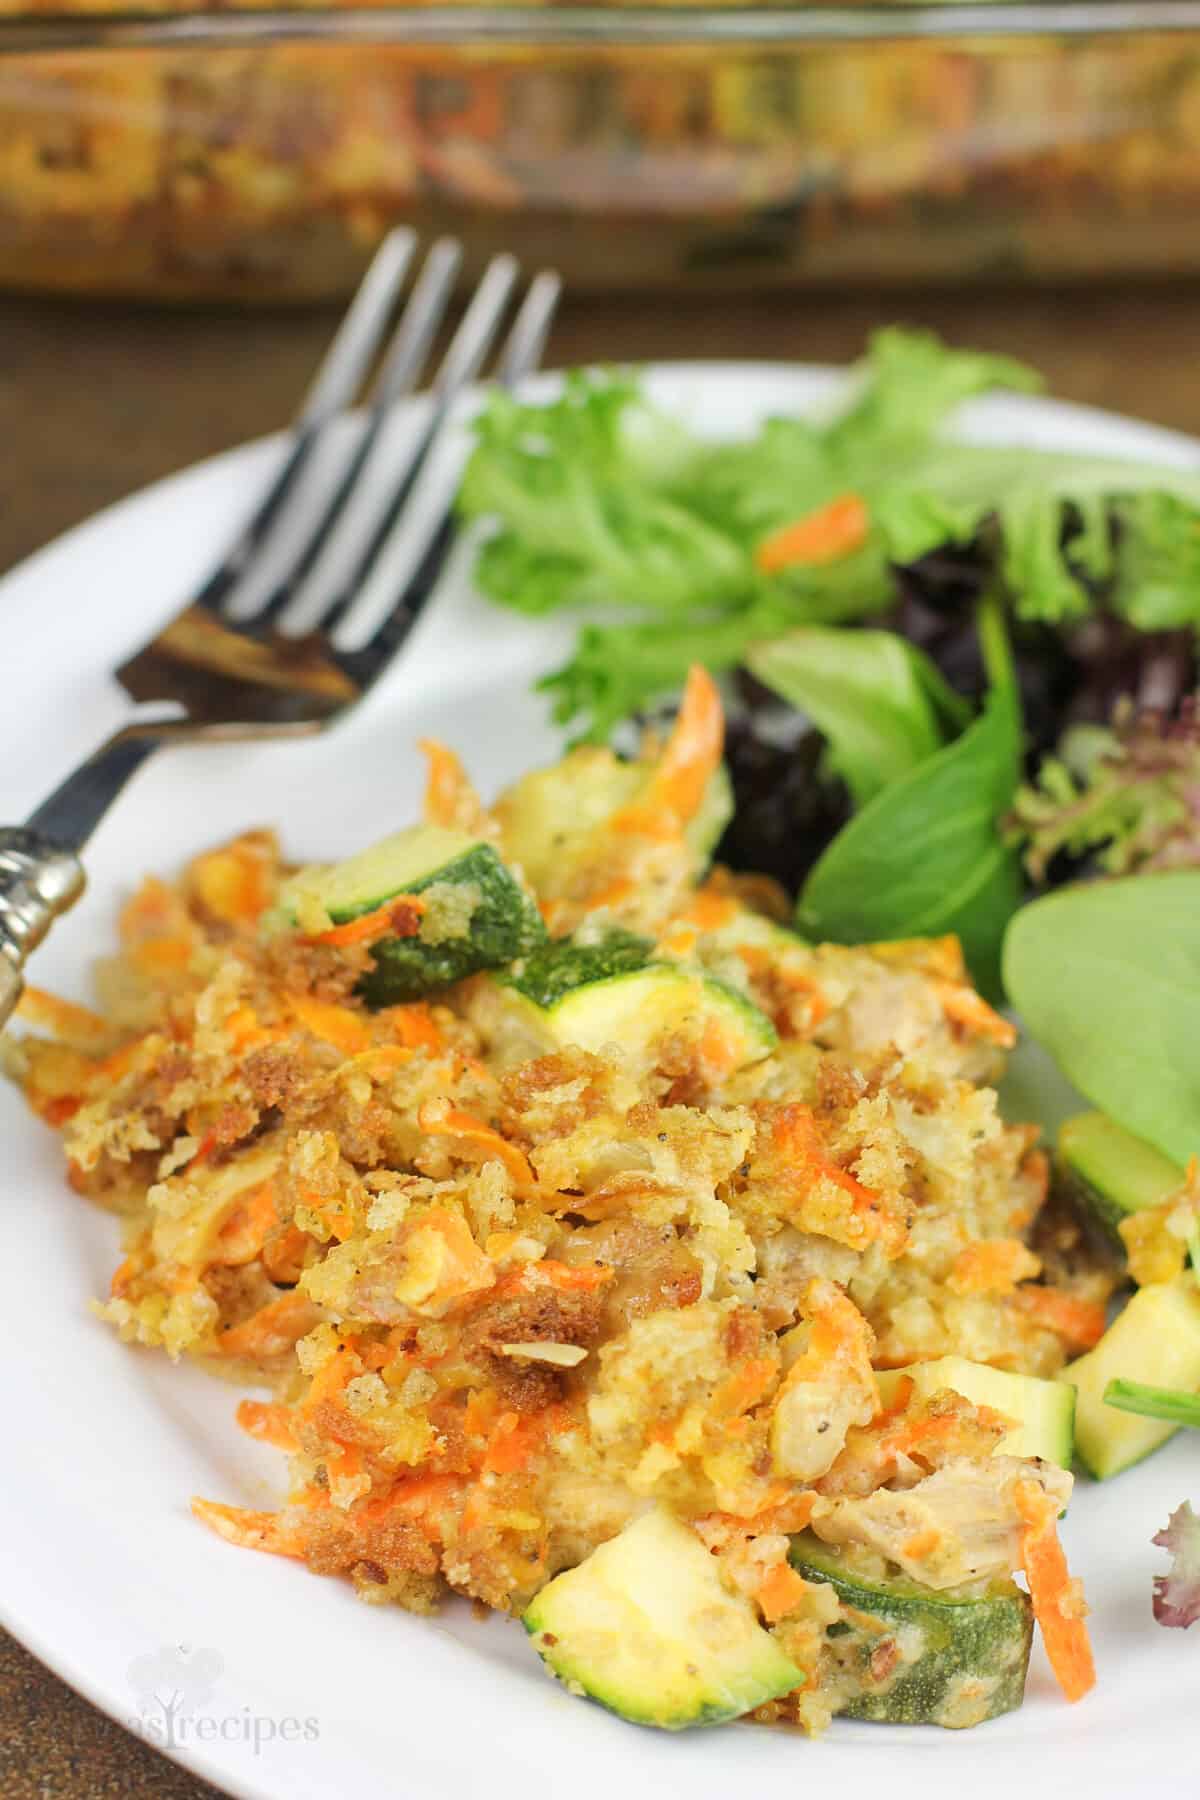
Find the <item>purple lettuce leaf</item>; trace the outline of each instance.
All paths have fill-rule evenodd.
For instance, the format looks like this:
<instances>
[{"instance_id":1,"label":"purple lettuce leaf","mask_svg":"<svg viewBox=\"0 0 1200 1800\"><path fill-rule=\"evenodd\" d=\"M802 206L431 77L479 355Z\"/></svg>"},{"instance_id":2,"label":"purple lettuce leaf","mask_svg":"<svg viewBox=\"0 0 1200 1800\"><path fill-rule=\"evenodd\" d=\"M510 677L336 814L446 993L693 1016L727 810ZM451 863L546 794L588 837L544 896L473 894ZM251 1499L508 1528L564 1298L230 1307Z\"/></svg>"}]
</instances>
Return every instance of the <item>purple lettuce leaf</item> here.
<instances>
[{"instance_id":1,"label":"purple lettuce leaf","mask_svg":"<svg viewBox=\"0 0 1200 1800\"><path fill-rule=\"evenodd\" d=\"M1154 1536L1152 1543L1171 1552L1172 1565L1168 1573L1155 1576L1153 1584L1153 1608L1155 1619L1163 1626L1185 1628L1200 1619L1200 1518L1193 1511L1190 1503L1185 1501L1171 1516L1166 1527Z\"/></svg>"},{"instance_id":2,"label":"purple lettuce leaf","mask_svg":"<svg viewBox=\"0 0 1200 1800\"><path fill-rule=\"evenodd\" d=\"M1073 727L1060 746L1060 756L1043 759L1035 785L1021 788L1008 823L1009 841L1023 843L1027 870L1036 882L1045 878L1052 859L1062 850L1076 858L1092 855L1100 873L1115 875L1200 865L1200 707L1191 695L1170 715L1149 707L1137 712L1128 700L1118 706L1112 729L1091 726Z\"/></svg>"}]
</instances>

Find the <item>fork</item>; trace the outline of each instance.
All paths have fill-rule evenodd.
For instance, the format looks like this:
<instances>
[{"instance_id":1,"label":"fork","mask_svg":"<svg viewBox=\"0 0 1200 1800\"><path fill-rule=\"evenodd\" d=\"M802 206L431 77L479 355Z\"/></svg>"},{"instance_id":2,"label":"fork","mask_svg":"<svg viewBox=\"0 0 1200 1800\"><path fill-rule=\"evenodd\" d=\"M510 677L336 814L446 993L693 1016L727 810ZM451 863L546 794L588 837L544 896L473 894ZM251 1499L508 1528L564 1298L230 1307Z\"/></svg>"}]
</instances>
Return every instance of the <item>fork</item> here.
<instances>
[{"instance_id":1,"label":"fork","mask_svg":"<svg viewBox=\"0 0 1200 1800\"><path fill-rule=\"evenodd\" d=\"M446 238L431 246L390 337L387 332L417 250L415 233L399 227L382 242L308 390L281 465L254 511L202 588L163 628L114 671L136 708L129 719L18 827L0 828L0 1027L21 998L25 960L84 890L85 874L79 852L136 769L162 745L307 735L327 728L359 702L400 649L437 584L455 537L449 501L427 516L424 540L413 540L422 482L446 442L456 402L487 365L516 294L521 272L512 256L498 255L487 266L433 377L426 413L393 468L387 441L397 402L415 391L450 302L462 247ZM495 381L507 388L538 367L560 291L558 276L545 270L531 281L499 353ZM356 433L348 411L377 359L378 372ZM377 468L389 478L381 497L363 508L368 476ZM413 547L420 553L398 589L390 565Z\"/></svg>"}]
</instances>

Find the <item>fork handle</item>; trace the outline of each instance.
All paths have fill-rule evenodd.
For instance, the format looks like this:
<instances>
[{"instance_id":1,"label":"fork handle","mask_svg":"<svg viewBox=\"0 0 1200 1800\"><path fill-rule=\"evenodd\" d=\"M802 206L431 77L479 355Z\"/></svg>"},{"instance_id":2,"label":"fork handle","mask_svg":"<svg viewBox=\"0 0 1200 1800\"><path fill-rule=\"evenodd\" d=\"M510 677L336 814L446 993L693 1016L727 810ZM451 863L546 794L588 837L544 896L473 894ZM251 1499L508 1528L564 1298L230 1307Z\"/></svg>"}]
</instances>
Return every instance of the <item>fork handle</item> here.
<instances>
[{"instance_id":1,"label":"fork handle","mask_svg":"<svg viewBox=\"0 0 1200 1800\"><path fill-rule=\"evenodd\" d=\"M31 951L42 941L54 920L74 904L85 886L84 868L76 855L37 831L26 827L0 828L0 1027L9 1019L22 993L24 964Z\"/></svg>"}]
</instances>

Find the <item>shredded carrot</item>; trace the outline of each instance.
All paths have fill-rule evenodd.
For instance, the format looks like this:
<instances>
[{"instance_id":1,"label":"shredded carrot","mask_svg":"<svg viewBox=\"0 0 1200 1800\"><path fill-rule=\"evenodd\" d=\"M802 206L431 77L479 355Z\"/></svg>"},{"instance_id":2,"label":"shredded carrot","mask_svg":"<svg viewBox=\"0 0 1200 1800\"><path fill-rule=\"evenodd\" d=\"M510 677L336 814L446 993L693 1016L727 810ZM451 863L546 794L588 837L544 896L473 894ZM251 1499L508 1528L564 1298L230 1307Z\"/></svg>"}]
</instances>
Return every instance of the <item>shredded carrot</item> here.
<instances>
[{"instance_id":1,"label":"shredded carrot","mask_svg":"<svg viewBox=\"0 0 1200 1800\"><path fill-rule=\"evenodd\" d=\"M484 1472L502 1474L519 1472L525 1468L550 1434L567 1428L573 1422L566 1407L549 1406L536 1413L521 1414L511 1411L501 1413L489 1437L482 1465Z\"/></svg>"},{"instance_id":2,"label":"shredded carrot","mask_svg":"<svg viewBox=\"0 0 1200 1800\"><path fill-rule=\"evenodd\" d=\"M83 1102L81 1096L71 1095L61 1095L42 1102L37 1109L45 1122L55 1130L66 1124L79 1110Z\"/></svg>"},{"instance_id":3,"label":"shredded carrot","mask_svg":"<svg viewBox=\"0 0 1200 1800\"><path fill-rule=\"evenodd\" d=\"M395 1284L395 1296L418 1312L438 1313L456 1301L466 1300L495 1286L497 1273L490 1259L479 1249L464 1219L444 1208L433 1208L402 1225L399 1241L405 1260L404 1271Z\"/></svg>"},{"instance_id":4,"label":"shredded carrot","mask_svg":"<svg viewBox=\"0 0 1200 1800\"><path fill-rule=\"evenodd\" d=\"M137 945L132 952L133 960L150 974L173 969L180 970L189 966L193 952L192 940L181 935L160 938L149 939Z\"/></svg>"},{"instance_id":5,"label":"shredded carrot","mask_svg":"<svg viewBox=\"0 0 1200 1800\"><path fill-rule=\"evenodd\" d=\"M239 1202L220 1230L213 1261L224 1266L236 1267L251 1263L261 1252L267 1235L278 1220L273 1182L268 1181L261 1184Z\"/></svg>"},{"instance_id":6,"label":"shredded carrot","mask_svg":"<svg viewBox=\"0 0 1200 1800\"><path fill-rule=\"evenodd\" d=\"M222 1355L258 1358L280 1355L289 1350L319 1322L321 1314L310 1300L298 1292L287 1292L238 1325L225 1330L217 1336L217 1350Z\"/></svg>"},{"instance_id":7,"label":"shredded carrot","mask_svg":"<svg viewBox=\"0 0 1200 1800\"><path fill-rule=\"evenodd\" d=\"M348 1055L358 1055L371 1048L372 1035L364 1018L349 1008L335 1003L317 1000L307 995L294 995L290 1000L291 1009L298 1022L314 1036L332 1044Z\"/></svg>"},{"instance_id":8,"label":"shredded carrot","mask_svg":"<svg viewBox=\"0 0 1200 1800\"><path fill-rule=\"evenodd\" d=\"M206 912L223 923L251 926L271 902L273 895L274 859L272 847L264 840L246 836L223 848L205 853L195 859L188 870L189 884Z\"/></svg>"},{"instance_id":9,"label":"shredded carrot","mask_svg":"<svg viewBox=\"0 0 1200 1800\"><path fill-rule=\"evenodd\" d=\"M490 1511L489 1496L483 1487L478 1484L473 1487L461 1514L459 1522L459 1532L462 1537L483 1529Z\"/></svg>"},{"instance_id":10,"label":"shredded carrot","mask_svg":"<svg viewBox=\"0 0 1200 1800\"><path fill-rule=\"evenodd\" d=\"M888 1432L881 1441L881 1450L890 1455L909 1455L915 1450L934 1441L952 1437L960 1427L955 1415L928 1414L915 1419L900 1416L894 1429Z\"/></svg>"},{"instance_id":11,"label":"shredded carrot","mask_svg":"<svg viewBox=\"0 0 1200 1800\"><path fill-rule=\"evenodd\" d=\"M770 534L760 543L755 553L755 562L761 572L770 575L792 566L817 566L842 559L862 547L869 535L870 519L866 503L859 495L849 492Z\"/></svg>"},{"instance_id":12,"label":"shredded carrot","mask_svg":"<svg viewBox=\"0 0 1200 1800\"><path fill-rule=\"evenodd\" d=\"M1058 1537L1055 1503L1037 1482L1017 1481L1013 1494L1022 1525L1020 1537L1022 1566L1028 1581L1035 1616L1040 1626L1051 1667L1068 1701L1077 1701L1096 1684L1094 1661L1085 1619L1086 1610L1078 1583L1072 1580Z\"/></svg>"},{"instance_id":13,"label":"shredded carrot","mask_svg":"<svg viewBox=\"0 0 1200 1800\"><path fill-rule=\"evenodd\" d=\"M1036 1276L1041 1272L1041 1260L1019 1239L1007 1238L976 1242L965 1247L957 1256L948 1279L948 1284L955 1293L962 1295L1010 1292L1020 1282Z\"/></svg>"},{"instance_id":14,"label":"shredded carrot","mask_svg":"<svg viewBox=\"0 0 1200 1800\"><path fill-rule=\"evenodd\" d=\"M262 1264L264 1271L273 1282L282 1285L294 1284L303 1270L305 1256L310 1242L309 1235L293 1223L278 1233L264 1245L262 1252Z\"/></svg>"},{"instance_id":15,"label":"shredded carrot","mask_svg":"<svg viewBox=\"0 0 1200 1800\"><path fill-rule=\"evenodd\" d=\"M615 907L633 895L636 891L634 882L628 878L618 876L596 892L589 894L588 901L589 909L594 910L603 907Z\"/></svg>"},{"instance_id":16,"label":"shredded carrot","mask_svg":"<svg viewBox=\"0 0 1200 1800\"><path fill-rule=\"evenodd\" d=\"M125 1297L135 1278L140 1271L132 1256L128 1256L122 1260L112 1275L110 1283L110 1295L115 1298Z\"/></svg>"},{"instance_id":17,"label":"shredded carrot","mask_svg":"<svg viewBox=\"0 0 1200 1800\"><path fill-rule=\"evenodd\" d=\"M295 1558L303 1558L303 1546L297 1529L285 1522L282 1514L236 1507L195 1497L190 1504L193 1515L228 1542L239 1546Z\"/></svg>"},{"instance_id":18,"label":"shredded carrot","mask_svg":"<svg viewBox=\"0 0 1200 1800\"><path fill-rule=\"evenodd\" d=\"M286 1404L243 1399L237 1407L235 1417L240 1428L256 1440L288 1452L296 1449L296 1439L292 1419L292 1409Z\"/></svg>"},{"instance_id":19,"label":"shredded carrot","mask_svg":"<svg viewBox=\"0 0 1200 1800\"><path fill-rule=\"evenodd\" d=\"M561 1293L593 1291L614 1278L616 1271L611 1265L599 1264L574 1266L546 1257L536 1262L524 1265L517 1278L519 1285L529 1289L548 1285Z\"/></svg>"},{"instance_id":20,"label":"shredded carrot","mask_svg":"<svg viewBox=\"0 0 1200 1800\"><path fill-rule=\"evenodd\" d=\"M495 1425L498 1414L498 1402L496 1390L490 1386L469 1393L462 1417L462 1428L469 1437L487 1436Z\"/></svg>"},{"instance_id":21,"label":"shredded carrot","mask_svg":"<svg viewBox=\"0 0 1200 1800\"><path fill-rule=\"evenodd\" d=\"M746 1411L764 1396L769 1389L777 1373L777 1365L773 1357L750 1358L714 1390L712 1397L712 1409L718 1416L727 1415L731 1418Z\"/></svg>"},{"instance_id":22,"label":"shredded carrot","mask_svg":"<svg viewBox=\"0 0 1200 1800\"><path fill-rule=\"evenodd\" d=\"M92 1074L94 1082L106 1081L112 1083L119 1081L131 1067L137 1052L145 1040L140 1036L121 1046L95 1064Z\"/></svg>"},{"instance_id":23,"label":"shredded carrot","mask_svg":"<svg viewBox=\"0 0 1200 1800\"><path fill-rule=\"evenodd\" d=\"M776 1148L797 1163L814 1181L819 1178L831 1181L849 1195L857 1209L867 1210L876 1206L879 1197L876 1191L865 1186L847 1171L842 1169L827 1156L811 1108L798 1103L789 1103L782 1108L775 1124L773 1135Z\"/></svg>"},{"instance_id":24,"label":"shredded carrot","mask_svg":"<svg viewBox=\"0 0 1200 1800\"><path fill-rule=\"evenodd\" d=\"M937 979L932 984L946 1019L971 1035L988 1040L1003 1048L1012 1048L1017 1040L1017 1031L1014 1025L989 1006L973 988L961 983Z\"/></svg>"},{"instance_id":25,"label":"shredded carrot","mask_svg":"<svg viewBox=\"0 0 1200 1800\"><path fill-rule=\"evenodd\" d=\"M552 935L568 910L568 904L563 898L540 898L537 903L538 910L548 930Z\"/></svg>"},{"instance_id":26,"label":"shredded carrot","mask_svg":"<svg viewBox=\"0 0 1200 1800\"><path fill-rule=\"evenodd\" d=\"M1105 1308L1100 1302L1086 1301L1055 1287L1030 1285L1018 1288L1011 1300L1037 1324L1059 1336L1069 1349L1084 1351L1092 1348L1104 1334L1107 1322Z\"/></svg>"},{"instance_id":27,"label":"shredded carrot","mask_svg":"<svg viewBox=\"0 0 1200 1800\"><path fill-rule=\"evenodd\" d=\"M119 936L127 947L138 944L147 938L160 938L172 930L184 913L183 905L173 888L160 878L149 875L121 909L118 920Z\"/></svg>"},{"instance_id":28,"label":"shredded carrot","mask_svg":"<svg viewBox=\"0 0 1200 1800\"><path fill-rule=\"evenodd\" d=\"M215 1130L210 1129L201 1136L197 1149L186 1166L188 1170L195 1169L205 1162L218 1146L218 1137Z\"/></svg>"},{"instance_id":29,"label":"shredded carrot","mask_svg":"<svg viewBox=\"0 0 1200 1800\"><path fill-rule=\"evenodd\" d=\"M435 1053L443 1048L443 1036L424 1002L392 1006L378 1015L391 1026L400 1044L409 1049L425 1049Z\"/></svg>"},{"instance_id":30,"label":"shredded carrot","mask_svg":"<svg viewBox=\"0 0 1200 1800\"><path fill-rule=\"evenodd\" d=\"M461 1475L434 1473L401 1479L387 1492L377 1497L362 1500L347 1512L344 1519L352 1531L357 1533L398 1520L415 1521L429 1541L437 1541L441 1535L437 1520L431 1516L436 1508L457 1502L466 1484Z\"/></svg>"},{"instance_id":31,"label":"shredded carrot","mask_svg":"<svg viewBox=\"0 0 1200 1800\"><path fill-rule=\"evenodd\" d=\"M373 943L384 937L409 938L418 934L425 905L418 896L403 896L390 900L377 908L309 937L306 942L342 948Z\"/></svg>"},{"instance_id":32,"label":"shredded carrot","mask_svg":"<svg viewBox=\"0 0 1200 1800\"><path fill-rule=\"evenodd\" d=\"M818 1496L809 1490L797 1493L775 1488L754 1511L734 1521L741 1526L751 1519L756 1533L769 1532L793 1533L805 1529L811 1521Z\"/></svg>"},{"instance_id":33,"label":"shredded carrot","mask_svg":"<svg viewBox=\"0 0 1200 1800\"><path fill-rule=\"evenodd\" d=\"M444 827L471 830L478 829L484 818L483 809L473 786L457 754L438 739L418 739L418 747L427 759L428 770L423 813L427 821Z\"/></svg>"},{"instance_id":34,"label":"shredded carrot","mask_svg":"<svg viewBox=\"0 0 1200 1800\"><path fill-rule=\"evenodd\" d=\"M756 1597L765 1620L771 1625L797 1608L807 1595L808 1583L786 1562L780 1562L768 1574L758 1588Z\"/></svg>"},{"instance_id":35,"label":"shredded carrot","mask_svg":"<svg viewBox=\"0 0 1200 1800\"><path fill-rule=\"evenodd\" d=\"M719 691L709 674L698 664L690 668L678 717L664 751L643 794L611 817L610 828L624 834L667 839L678 837L700 807L710 779L720 761L724 740L724 717Z\"/></svg>"},{"instance_id":36,"label":"shredded carrot","mask_svg":"<svg viewBox=\"0 0 1200 1800\"><path fill-rule=\"evenodd\" d=\"M482 1466L486 1472L502 1474L518 1472L526 1466L540 1443L542 1434L537 1415L524 1416L512 1411L501 1413L489 1438Z\"/></svg>"},{"instance_id":37,"label":"shredded carrot","mask_svg":"<svg viewBox=\"0 0 1200 1800\"><path fill-rule=\"evenodd\" d=\"M720 762L724 739L724 717L719 691L708 672L698 664L690 667L678 717L650 786L649 805L666 809L682 824L695 816L702 802L710 779Z\"/></svg>"},{"instance_id":38,"label":"shredded carrot","mask_svg":"<svg viewBox=\"0 0 1200 1800\"><path fill-rule=\"evenodd\" d=\"M687 924L676 922L669 925L660 940L659 947L664 955L683 958L689 956L695 947L699 933L695 927Z\"/></svg>"},{"instance_id":39,"label":"shredded carrot","mask_svg":"<svg viewBox=\"0 0 1200 1800\"><path fill-rule=\"evenodd\" d=\"M92 1050L111 1042L114 1033L112 1025L90 1009L59 997L35 986L26 985L17 1004L17 1016L24 1021L50 1033L60 1042L81 1050Z\"/></svg>"},{"instance_id":40,"label":"shredded carrot","mask_svg":"<svg viewBox=\"0 0 1200 1800\"><path fill-rule=\"evenodd\" d=\"M299 1409L305 1418L313 1418L319 1409L338 1404L347 1384L363 1372L363 1364L355 1350L343 1339L336 1350L318 1367L312 1377Z\"/></svg>"},{"instance_id":41,"label":"shredded carrot","mask_svg":"<svg viewBox=\"0 0 1200 1800\"><path fill-rule=\"evenodd\" d=\"M934 1553L942 1541L942 1534L935 1527L929 1527L906 1541L901 1547L902 1554L914 1560L924 1560Z\"/></svg>"},{"instance_id":42,"label":"shredded carrot","mask_svg":"<svg viewBox=\"0 0 1200 1800\"><path fill-rule=\"evenodd\" d=\"M254 1009L246 1004L235 1009L225 1020L225 1031L236 1053L278 1038L282 1033L276 1030L263 1028Z\"/></svg>"},{"instance_id":43,"label":"shredded carrot","mask_svg":"<svg viewBox=\"0 0 1200 1800\"><path fill-rule=\"evenodd\" d=\"M714 890L710 884L697 889L682 916L685 920L704 932L713 931L732 921L737 913L737 903L731 896Z\"/></svg>"},{"instance_id":44,"label":"shredded carrot","mask_svg":"<svg viewBox=\"0 0 1200 1800\"><path fill-rule=\"evenodd\" d=\"M737 1063L742 1052L741 1046L734 1035L714 1016L705 1026L697 1046L700 1059L711 1074L721 1075L730 1072Z\"/></svg>"},{"instance_id":45,"label":"shredded carrot","mask_svg":"<svg viewBox=\"0 0 1200 1800\"><path fill-rule=\"evenodd\" d=\"M500 1161L518 1183L529 1186L537 1185L534 1172L524 1152L495 1129L463 1109L442 1107L438 1102L427 1102L419 1109L418 1122L421 1129L431 1136L448 1136L458 1139L464 1146L471 1147L482 1154L467 1160Z\"/></svg>"},{"instance_id":46,"label":"shredded carrot","mask_svg":"<svg viewBox=\"0 0 1200 1800\"><path fill-rule=\"evenodd\" d=\"M337 1484L355 1480L363 1471L365 1464L364 1453L360 1447L340 1440L335 1435L329 1447L325 1450L323 1458L327 1475L332 1489L336 1490Z\"/></svg>"},{"instance_id":47,"label":"shredded carrot","mask_svg":"<svg viewBox=\"0 0 1200 1800\"><path fill-rule=\"evenodd\" d=\"M809 1279L800 1297L800 1314L808 1325L807 1345L788 1369L775 1404L779 1406L796 1387L813 1381L827 1382L835 1378L869 1403L869 1416L875 1416L879 1409L879 1392L870 1356L874 1345L874 1333L856 1305L837 1284L822 1276Z\"/></svg>"}]
</instances>

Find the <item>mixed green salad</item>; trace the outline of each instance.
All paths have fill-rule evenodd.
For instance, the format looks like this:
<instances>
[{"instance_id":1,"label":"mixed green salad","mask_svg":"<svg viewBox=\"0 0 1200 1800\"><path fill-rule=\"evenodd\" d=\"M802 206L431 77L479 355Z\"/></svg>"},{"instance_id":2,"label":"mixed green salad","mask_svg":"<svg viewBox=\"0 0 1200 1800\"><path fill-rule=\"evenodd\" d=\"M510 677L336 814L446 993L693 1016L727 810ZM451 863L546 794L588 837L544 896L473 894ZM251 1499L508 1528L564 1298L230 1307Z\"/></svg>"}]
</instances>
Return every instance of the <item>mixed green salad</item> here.
<instances>
[{"instance_id":1,"label":"mixed green salad","mask_svg":"<svg viewBox=\"0 0 1200 1800\"><path fill-rule=\"evenodd\" d=\"M1185 1272L1200 1261L1200 736L1200 461L1189 467L961 441L952 430L960 404L995 389L1037 392L1040 377L1007 357L949 349L931 335L890 328L877 335L841 402L819 417L776 417L741 442L707 442L654 404L635 373L575 372L547 404L495 393L480 417L459 504L465 518L487 522L474 577L485 596L529 615L577 609L581 623L571 659L544 681L556 718L577 739L619 742L628 722L671 707L693 662L726 676L733 707L726 754L737 803L718 855L733 867L771 871L794 895L796 925L808 937L845 943L957 934L979 988L1009 1003L1097 1112L1072 1123L1058 1149L1062 1181L1142 1283L1153 1229ZM1129 1417L1128 1464L1180 1426L1200 1426L1200 1367L1165 1386L1137 1354L1103 1370L1096 1404ZM1173 1553L1173 1571L1155 1584L1155 1617L1184 1627L1200 1616L1200 1521L1185 1502L1155 1541Z\"/></svg>"}]
</instances>

